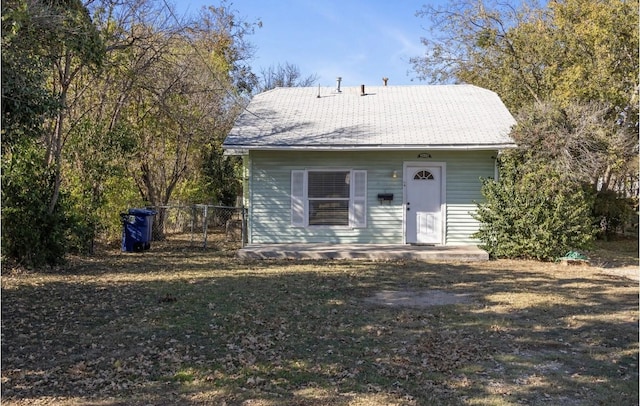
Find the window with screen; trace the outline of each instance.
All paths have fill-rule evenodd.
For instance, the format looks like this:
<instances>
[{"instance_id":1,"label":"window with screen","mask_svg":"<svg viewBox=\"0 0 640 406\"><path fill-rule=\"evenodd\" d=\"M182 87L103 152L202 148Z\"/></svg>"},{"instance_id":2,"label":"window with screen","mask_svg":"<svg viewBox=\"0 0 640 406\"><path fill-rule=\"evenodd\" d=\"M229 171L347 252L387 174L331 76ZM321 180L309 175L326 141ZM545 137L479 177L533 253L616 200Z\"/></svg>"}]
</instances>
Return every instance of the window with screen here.
<instances>
[{"instance_id":1,"label":"window with screen","mask_svg":"<svg viewBox=\"0 0 640 406\"><path fill-rule=\"evenodd\" d=\"M309 214L308 225L349 225L350 178L350 171L310 171L308 174L308 194Z\"/></svg>"},{"instance_id":2,"label":"window with screen","mask_svg":"<svg viewBox=\"0 0 640 406\"><path fill-rule=\"evenodd\" d=\"M339 226L364 227L366 223L366 171L344 170L301 170L292 172L292 210L291 217L293 226Z\"/></svg>"}]
</instances>

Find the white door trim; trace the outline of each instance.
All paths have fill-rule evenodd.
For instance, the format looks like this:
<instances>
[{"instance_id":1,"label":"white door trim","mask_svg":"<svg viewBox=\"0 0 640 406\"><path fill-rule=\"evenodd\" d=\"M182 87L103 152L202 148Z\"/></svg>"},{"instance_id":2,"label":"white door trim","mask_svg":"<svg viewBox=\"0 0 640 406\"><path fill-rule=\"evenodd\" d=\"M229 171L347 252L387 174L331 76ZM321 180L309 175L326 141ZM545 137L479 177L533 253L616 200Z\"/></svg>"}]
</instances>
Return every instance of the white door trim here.
<instances>
[{"instance_id":1,"label":"white door trim","mask_svg":"<svg viewBox=\"0 0 640 406\"><path fill-rule=\"evenodd\" d=\"M403 164L403 199L402 203L403 215L403 244L407 244L407 186L408 182L407 175L407 169L411 167L439 167L441 172L440 192L441 226L440 245L446 245L446 195L446 162L416 161L405 161Z\"/></svg>"}]
</instances>

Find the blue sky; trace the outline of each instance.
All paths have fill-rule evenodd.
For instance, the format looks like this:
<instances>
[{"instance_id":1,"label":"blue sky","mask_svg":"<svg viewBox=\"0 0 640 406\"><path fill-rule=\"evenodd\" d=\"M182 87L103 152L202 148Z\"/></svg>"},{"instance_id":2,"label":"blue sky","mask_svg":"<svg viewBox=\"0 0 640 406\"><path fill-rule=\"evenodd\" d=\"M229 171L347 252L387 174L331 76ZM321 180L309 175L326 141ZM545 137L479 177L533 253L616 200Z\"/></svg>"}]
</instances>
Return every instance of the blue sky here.
<instances>
[{"instance_id":1,"label":"blue sky","mask_svg":"<svg viewBox=\"0 0 640 406\"><path fill-rule=\"evenodd\" d=\"M303 76L318 74L320 86L335 86L336 76L342 76L342 86L382 85L382 77L389 77L389 85L403 85L419 83L411 69L409 58L420 55L425 51L419 39L429 34L424 27L428 21L414 15L426 1L379 0L237 0L231 5L237 14L248 21L261 20L263 25L248 39L257 48L253 63L254 72L260 74L260 69L288 62L298 66ZM176 0L178 14L196 13L202 6L219 3L204 0Z\"/></svg>"}]
</instances>

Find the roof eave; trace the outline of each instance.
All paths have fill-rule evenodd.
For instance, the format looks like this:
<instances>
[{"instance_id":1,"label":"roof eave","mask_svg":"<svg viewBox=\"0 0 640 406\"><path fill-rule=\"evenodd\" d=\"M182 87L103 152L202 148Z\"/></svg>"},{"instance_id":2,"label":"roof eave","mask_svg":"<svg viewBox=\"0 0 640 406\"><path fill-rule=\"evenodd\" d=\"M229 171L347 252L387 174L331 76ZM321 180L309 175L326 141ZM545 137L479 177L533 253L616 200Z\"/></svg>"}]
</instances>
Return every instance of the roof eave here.
<instances>
[{"instance_id":1,"label":"roof eave","mask_svg":"<svg viewBox=\"0 0 640 406\"><path fill-rule=\"evenodd\" d=\"M312 151L317 152L340 151L413 151L421 150L438 151L481 151L511 149L517 148L517 144L513 143L498 143L494 144L477 144L423 145L328 145L321 146L299 145L263 145L259 146L251 145L222 145L226 155L246 155L251 151Z\"/></svg>"}]
</instances>

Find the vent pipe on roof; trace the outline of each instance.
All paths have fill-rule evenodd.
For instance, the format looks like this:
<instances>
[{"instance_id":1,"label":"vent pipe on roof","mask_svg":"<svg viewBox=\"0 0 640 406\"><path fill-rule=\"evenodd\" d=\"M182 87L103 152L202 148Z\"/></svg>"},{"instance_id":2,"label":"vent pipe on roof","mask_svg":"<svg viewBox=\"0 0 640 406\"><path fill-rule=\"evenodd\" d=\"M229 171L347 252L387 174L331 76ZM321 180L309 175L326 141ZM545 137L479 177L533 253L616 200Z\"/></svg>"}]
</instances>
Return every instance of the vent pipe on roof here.
<instances>
[{"instance_id":1,"label":"vent pipe on roof","mask_svg":"<svg viewBox=\"0 0 640 406\"><path fill-rule=\"evenodd\" d=\"M363 84L361 84L361 96L365 96L366 95L365 90L365 85Z\"/></svg>"},{"instance_id":2,"label":"vent pipe on roof","mask_svg":"<svg viewBox=\"0 0 640 406\"><path fill-rule=\"evenodd\" d=\"M336 79L337 85L336 92L340 93L341 91L341 89L340 89L342 77L337 77Z\"/></svg>"},{"instance_id":3,"label":"vent pipe on roof","mask_svg":"<svg viewBox=\"0 0 640 406\"><path fill-rule=\"evenodd\" d=\"M387 78L389 77L383 77L382 79L384 86L387 86L387 83L389 79Z\"/></svg>"}]
</instances>

